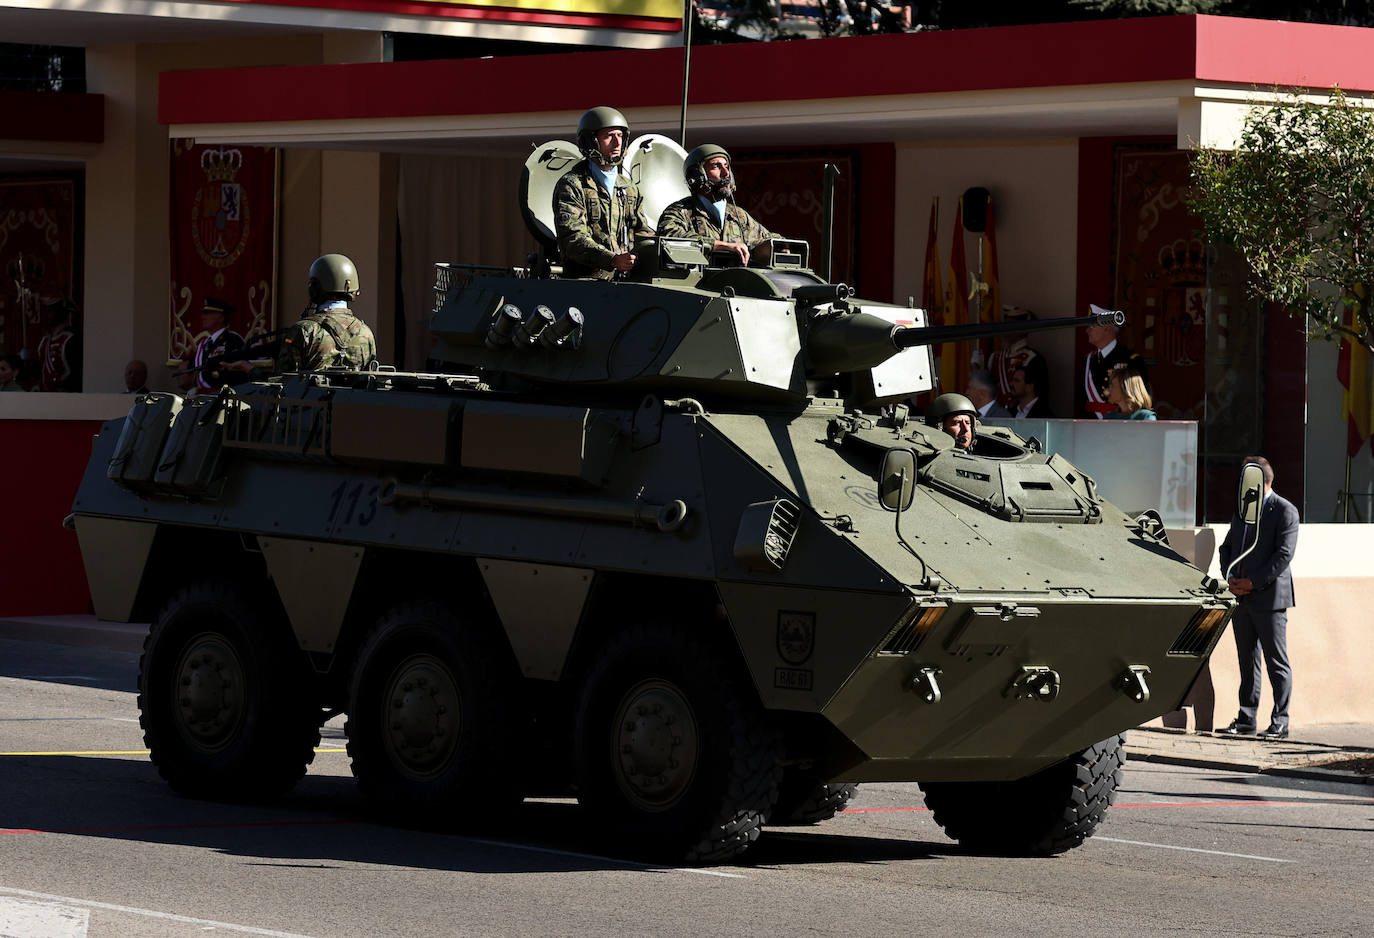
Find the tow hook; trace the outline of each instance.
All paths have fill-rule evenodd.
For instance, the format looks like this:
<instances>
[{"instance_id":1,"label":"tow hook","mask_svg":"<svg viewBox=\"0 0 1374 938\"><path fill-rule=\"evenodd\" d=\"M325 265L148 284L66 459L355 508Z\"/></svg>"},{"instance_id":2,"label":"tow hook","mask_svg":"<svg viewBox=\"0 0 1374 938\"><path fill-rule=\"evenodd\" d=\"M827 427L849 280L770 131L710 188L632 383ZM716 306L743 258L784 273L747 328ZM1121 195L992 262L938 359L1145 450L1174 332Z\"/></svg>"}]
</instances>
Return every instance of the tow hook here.
<instances>
[{"instance_id":1,"label":"tow hook","mask_svg":"<svg viewBox=\"0 0 1374 938\"><path fill-rule=\"evenodd\" d=\"M1004 696L1048 702L1055 700L1059 693L1062 681L1058 672L1046 666L1023 666L1020 673L1011 683L1004 692Z\"/></svg>"},{"instance_id":2,"label":"tow hook","mask_svg":"<svg viewBox=\"0 0 1374 938\"><path fill-rule=\"evenodd\" d=\"M919 694L926 703L933 704L938 704L942 698L941 690L938 683L937 676L942 673L940 668L929 666L921 666L911 681L911 687Z\"/></svg>"},{"instance_id":3,"label":"tow hook","mask_svg":"<svg viewBox=\"0 0 1374 938\"><path fill-rule=\"evenodd\" d=\"M1143 665L1128 665L1127 670L1121 674L1117 681L1117 686L1129 697L1136 702L1143 703L1150 699L1150 690L1144 677L1150 673L1150 667Z\"/></svg>"}]
</instances>

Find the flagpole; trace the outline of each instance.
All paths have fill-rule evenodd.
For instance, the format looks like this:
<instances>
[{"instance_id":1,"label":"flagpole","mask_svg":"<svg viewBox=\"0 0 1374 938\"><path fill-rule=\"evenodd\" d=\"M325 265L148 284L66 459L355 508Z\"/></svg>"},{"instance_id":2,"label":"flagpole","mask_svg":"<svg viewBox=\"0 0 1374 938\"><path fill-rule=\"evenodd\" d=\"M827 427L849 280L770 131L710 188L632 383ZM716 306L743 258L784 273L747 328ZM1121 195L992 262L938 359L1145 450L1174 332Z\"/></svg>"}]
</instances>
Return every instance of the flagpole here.
<instances>
[{"instance_id":1,"label":"flagpole","mask_svg":"<svg viewBox=\"0 0 1374 938\"><path fill-rule=\"evenodd\" d=\"M1349 505L1351 494L1351 466L1352 458L1347 447L1347 456L1345 462L1345 467L1344 484L1342 494L1343 523L1349 523Z\"/></svg>"},{"instance_id":2,"label":"flagpole","mask_svg":"<svg viewBox=\"0 0 1374 938\"><path fill-rule=\"evenodd\" d=\"M693 0L684 0L683 11L683 64L682 97L679 134L679 145L685 149L686 141L686 130L691 51L693 9L692 4Z\"/></svg>"}]
</instances>

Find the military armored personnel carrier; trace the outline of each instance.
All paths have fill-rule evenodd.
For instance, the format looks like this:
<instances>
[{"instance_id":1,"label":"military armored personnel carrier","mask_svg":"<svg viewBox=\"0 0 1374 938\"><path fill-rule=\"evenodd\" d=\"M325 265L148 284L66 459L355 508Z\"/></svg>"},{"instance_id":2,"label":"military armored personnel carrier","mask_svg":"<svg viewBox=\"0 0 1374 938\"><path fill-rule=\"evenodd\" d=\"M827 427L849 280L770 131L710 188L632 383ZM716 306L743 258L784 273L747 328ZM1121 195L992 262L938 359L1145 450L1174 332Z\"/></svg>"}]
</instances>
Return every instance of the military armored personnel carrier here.
<instances>
[{"instance_id":1,"label":"military armored personnel carrier","mask_svg":"<svg viewBox=\"0 0 1374 938\"><path fill-rule=\"evenodd\" d=\"M98 615L109 620L153 622L141 663L138 706L152 762L177 792L237 800L283 793L306 772L324 719L346 711L349 758L361 789L381 811L409 821L469 823L527 795L573 794L618 847L683 862L717 862L743 852L766 826L832 817L862 781L916 781L948 835L977 850L1053 854L1079 845L1102 820L1119 780L1123 731L1179 706L1228 620L1230 597L1170 549L1156 517L1122 512L1074 465L1005 429L984 429L971 453L892 403L932 387L930 345L970 331L926 326L923 311L861 300L809 270L805 244L777 243L769 268L716 267L688 241L653 244L633 281L560 281L556 266L437 268L434 353L453 373L345 372L284 375L200 399L148 393L99 433L72 514ZM533 229L548 238L547 191L571 145L551 143L533 154L525 188ZM635 142L636 164L680 165L681 150L661 139Z\"/></svg>"}]
</instances>

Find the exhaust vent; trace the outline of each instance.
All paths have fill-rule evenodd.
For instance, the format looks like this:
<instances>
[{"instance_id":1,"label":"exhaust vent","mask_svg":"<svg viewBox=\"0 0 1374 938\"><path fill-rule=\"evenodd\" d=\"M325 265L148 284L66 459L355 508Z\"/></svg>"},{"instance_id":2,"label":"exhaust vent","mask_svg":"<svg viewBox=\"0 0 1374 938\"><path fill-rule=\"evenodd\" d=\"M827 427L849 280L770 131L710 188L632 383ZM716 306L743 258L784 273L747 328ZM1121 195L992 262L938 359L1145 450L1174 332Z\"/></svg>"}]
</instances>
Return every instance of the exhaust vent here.
<instances>
[{"instance_id":1,"label":"exhaust vent","mask_svg":"<svg viewBox=\"0 0 1374 938\"><path fill-rule=\"evenodd\" d=\"M1214 607L1201 609L1192 619L1170 647L1168 655L1202 657L1208 652L1227 621L1228 611L1227 607Z\"/></svg>"},{"instance_id":2,"label":"exhaust vent","mask_svg":"<svg viewBox=\"0 0 1374 938\"><path fill-rule=\"evenodd\" d=\"M906 655L916 650L927 635L946 611L947 606L922 606L914 603L904 614L879 647L877 655Z\"/></svg>"},{"instance_id":3,"label":"exhaust vent","mask_svg":"<svg viewBox=\"0 0 1374 938\"><path fill-rule=\"evenodd\" d=\"M733 552L736 559L751 572L777 573L783 569L797 532L800 514L798 506L786 499L778 499L774 501L751 504L742 513Z\"/></svg>"}]
</instances>

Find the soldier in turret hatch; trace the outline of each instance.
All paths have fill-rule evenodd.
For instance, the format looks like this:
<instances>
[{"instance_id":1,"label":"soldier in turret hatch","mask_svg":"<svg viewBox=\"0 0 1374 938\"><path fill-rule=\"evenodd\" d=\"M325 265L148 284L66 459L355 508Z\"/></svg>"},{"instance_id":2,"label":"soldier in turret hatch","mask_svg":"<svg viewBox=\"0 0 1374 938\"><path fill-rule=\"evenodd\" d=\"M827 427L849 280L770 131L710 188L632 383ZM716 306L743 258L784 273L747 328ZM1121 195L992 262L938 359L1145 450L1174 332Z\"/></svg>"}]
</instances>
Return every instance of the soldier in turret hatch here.
<instances>
[{"instance_id":1,"label":"soldier in turret hatch","mask_svg":"<svg viewBox=\"0 0 1374 938\"><path fill-rule=\"evenodd\" d=\"M748 264L752 258L765 263L769 260L770 240L782 236L768 230L734 202L736 184L728 152L718 145L706 144L691 150L684 162L684 176L692 195L671 204L661 214L657 232L660 237L689 238L698 241L706 252L722 252L733 254L740 264Z\"/></svg>"},{"instance_id":2,"label":"soldier in turret hatch","mask_svg":"<svg viewBox=\"0 0 1374 938\"><path fill-rule=\"evenodd\" d=\"M628 140L628 122L618 109L601 106L587 111L578 122L577 143L585 157L560 179L553 192L557 244L565 276L609 280L629 272L635 264L634 246L655 235L643 218L641 193L621 167Z\"/></svg>"},{"instance_id":3,"label":"soldier in turret hatch","mask_svg":"<svg viewBox=\"0 0 1374 938\"><path fill-rule=\"evenodd\" d=\"M926 420L928 425L942 430L954 439L955 448L967 452L973 451L976 441L977 409L966 396L956 393L946 393L937 397L930 407Z\"/></svg>"}]
</instances>

